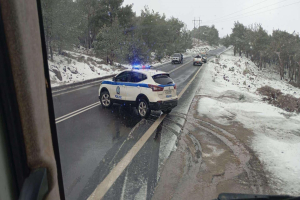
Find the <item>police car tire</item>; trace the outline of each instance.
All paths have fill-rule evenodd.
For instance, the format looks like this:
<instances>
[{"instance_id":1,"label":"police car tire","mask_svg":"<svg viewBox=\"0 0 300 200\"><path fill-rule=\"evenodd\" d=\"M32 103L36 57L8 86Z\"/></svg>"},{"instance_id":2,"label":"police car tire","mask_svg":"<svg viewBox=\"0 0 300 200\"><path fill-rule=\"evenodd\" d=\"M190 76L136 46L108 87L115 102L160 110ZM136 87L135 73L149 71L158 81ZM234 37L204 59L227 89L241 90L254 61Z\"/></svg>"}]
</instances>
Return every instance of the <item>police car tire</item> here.
<instances>
[{"instance_id":1,"label":"police car tire","mask_svg":"<svg viewBox=\"0 0 300 200\"><path fill-rule=\"evenodd\" d=\"M111 107L113 103L112 103L109 92L108 91L104 91L102 92L101 92L100 96L100 100L102 107L107 108ZM108 99L106 98L109 102L108 101L108 105L106 100L106 102L103 102L103 96L106 96L104 95L108 95Z\"/></svg>"},{"instance_id":2,"label":"police car tire","mask_svg":"<svg viewBox=\"0 0 300 200\"><path fill-rule=\"evenodd\" d=\"M169 109L167 110L163 110L161 111L165 114L169 114L172 110L173 109Z\"/></svg>"},{"instance_id":3,"label":"police car tire","mask_svg":"<svg viewBox=\"0 0 300 200\"><path fill-rule=\"evenodd\" d=\"M151 110L150 111L149 105L147 101L144 99L142 98L138 100L137 109L139 116L143 118L148 118L150 114ZM143 108L147 109L144 112L146 113L140 113L143 112L142 109Z\"/></svg>"}]
</instances>

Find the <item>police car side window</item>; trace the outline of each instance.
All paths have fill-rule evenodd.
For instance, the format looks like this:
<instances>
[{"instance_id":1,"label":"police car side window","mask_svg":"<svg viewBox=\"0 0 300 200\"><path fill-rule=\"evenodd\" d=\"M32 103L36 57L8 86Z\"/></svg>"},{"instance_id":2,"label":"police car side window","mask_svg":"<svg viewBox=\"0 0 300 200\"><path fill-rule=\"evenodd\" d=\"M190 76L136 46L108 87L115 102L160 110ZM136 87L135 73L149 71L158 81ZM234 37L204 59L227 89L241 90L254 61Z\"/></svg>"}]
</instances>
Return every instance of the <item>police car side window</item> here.
<instances>
[{"instance_id":1,"label":"police car side window","mask_svg":"<svg viewBox=\"0 0 300 200\"><path fill-rule=\"evenodd\" d=\"M120 74L116 77L115 81L118 82L128 82L129 78L129 73L128 72L124 72Z\"/></svg>"},{"instance_id":2,"label":"police car side window","mask_svg":"<svg viewBox=\"0 0 300 200\"><path fill-rule=\"evenodd\" d=\"M140 82L146 79L147 78L146 75L136 72L132 72L131 74L131 78L130 82Z\"/></svg>"}]
</instances>

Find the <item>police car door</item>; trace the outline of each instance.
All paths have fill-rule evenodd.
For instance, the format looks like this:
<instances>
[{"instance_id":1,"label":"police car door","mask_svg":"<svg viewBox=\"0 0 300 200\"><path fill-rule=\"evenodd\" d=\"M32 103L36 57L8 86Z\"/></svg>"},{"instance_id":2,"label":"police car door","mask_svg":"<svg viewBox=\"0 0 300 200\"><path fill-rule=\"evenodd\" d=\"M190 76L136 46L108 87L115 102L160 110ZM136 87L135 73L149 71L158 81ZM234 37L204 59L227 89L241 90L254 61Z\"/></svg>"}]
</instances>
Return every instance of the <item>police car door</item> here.
<instances>
[{"instance_id":1,"label":"police car door","mask_svg":"<svg viewBox=\"0 0 300 200\"><path fill-rule=\"evenodd\" d=\"M120 74L115 78L115 81L111 88L111 94L112 92L111 98L116 99L122 100L126 100L126 84L128 83L130 76L129 72L124 72Z\"/></svg>"},{"instance_id":2,"label":"police car door","mask_svg":"<svg viewBox=\"0 0 300 200\"><path fill-rule=\"evenodd\" d=\"M146 78L143 79L143 77L147 77L144 74L136 72L130 72L130 82L127 87L126 93L127 101L136 101L137 96L141 93L141 89L142 89L140 82Z\"/></svg>"}]
</instances>

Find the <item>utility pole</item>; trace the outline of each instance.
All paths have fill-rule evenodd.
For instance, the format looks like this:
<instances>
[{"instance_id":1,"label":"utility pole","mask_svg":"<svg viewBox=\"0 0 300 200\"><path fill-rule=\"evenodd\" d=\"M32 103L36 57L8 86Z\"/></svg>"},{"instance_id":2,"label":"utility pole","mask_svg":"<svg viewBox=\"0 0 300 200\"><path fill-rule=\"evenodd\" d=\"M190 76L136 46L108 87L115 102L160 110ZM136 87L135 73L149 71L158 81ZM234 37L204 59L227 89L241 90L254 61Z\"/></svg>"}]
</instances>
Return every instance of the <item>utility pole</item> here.
<instances>
[{"instance_id":1,"label":"utility pole","mask_svg":"<svg viewBox=\"0 0 300 200\"><path fill-rule=\"evenodd\" d=\"M195 23L196 21L194 16L194 20L192 20L194 23L194 30L195 28Z\"/></svg>"},{"instance_id":2,"label":"utility pole","mask_svg":"<svg viewBox=\"0 0 300 200\"><path fill-rule=\"evenodd\" d=\"M200 26L201 28L200 23L202 20L201 21L199 16L199 40L198 40L200 44L200 39L201 35L200 28ZM199 44L198 43L198 45L199 45Z\"/></svg>"},{"instance_id":3,"label":"utility pole","mask_svg":"<svg viewBox=\"0 0 300 200\"><path fill-rule=\"evenodd\" d=\"M199 16L199 20L195 20L195 17L194 20L192 20L194 23L194 30L196 27L195 23L196 25L196 22L199 22L198 31L199 29L199 35L198 46L200 42L200 23L202 20L201 21Z\"/></svg>"}]
</instances>

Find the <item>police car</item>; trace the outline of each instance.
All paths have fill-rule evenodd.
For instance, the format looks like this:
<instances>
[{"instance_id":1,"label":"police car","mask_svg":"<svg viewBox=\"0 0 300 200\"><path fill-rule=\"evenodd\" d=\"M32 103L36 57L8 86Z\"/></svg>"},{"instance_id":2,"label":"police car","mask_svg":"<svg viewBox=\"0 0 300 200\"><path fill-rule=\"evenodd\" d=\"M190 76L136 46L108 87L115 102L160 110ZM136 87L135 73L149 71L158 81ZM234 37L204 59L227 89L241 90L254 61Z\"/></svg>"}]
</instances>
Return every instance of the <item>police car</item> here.
<instances>
[{"instance_id":1,"label":"police car","mask_svg":"<svg viewBox=\"0 0 300 200\"><path fill-rule=\"evenodd\" d=\"M114 77L110 80L105 80L101 82L99 90L99 98L102 106L106 108L111 107L115 103L126 104L130 104L136 106L139 115L143 118L147 118L150 114L151 110L161 110L162 112L167 114L170 113L173 108L177 106L178 99L176 89L176 85L170 77L168 73L161 71L149 69L142 69L139 68L135 69L131 69L125 70L120 73Z\"/></svg>"}]
</instances>

